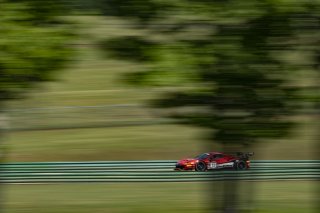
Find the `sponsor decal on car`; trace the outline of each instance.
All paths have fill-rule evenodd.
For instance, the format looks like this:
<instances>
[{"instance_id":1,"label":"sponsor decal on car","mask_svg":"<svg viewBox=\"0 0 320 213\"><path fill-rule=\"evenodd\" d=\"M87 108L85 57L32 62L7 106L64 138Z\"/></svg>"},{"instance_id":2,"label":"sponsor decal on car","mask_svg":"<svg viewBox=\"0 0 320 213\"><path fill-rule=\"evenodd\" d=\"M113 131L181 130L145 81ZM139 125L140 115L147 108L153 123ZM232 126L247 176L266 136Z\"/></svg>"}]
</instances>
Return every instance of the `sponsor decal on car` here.
<instances>
[{"instance_id":1,"label":"sponsor decal on car","mask_svg":"<svg viewBox=\"0 0 320 213\"><path fill-rule=\"evenodd\" d=\"M218 164L215 162L210 162L209 164L208 162L207 169L215 169L219 168L232 167L234 166L234 162L230 162L226 163Z\"/></svg>"},{"instance_id":2,"label":"sponsor decal on car","mask_svg":"<svg viewBox=\"0 0 320 213\"><path fill-rule=\"evenodd\" d=\"M234 166L234 162L227 162L229 163L224 163L219 165L219 166L224 167L233 167Z\"/></svg>"}]
</instances>

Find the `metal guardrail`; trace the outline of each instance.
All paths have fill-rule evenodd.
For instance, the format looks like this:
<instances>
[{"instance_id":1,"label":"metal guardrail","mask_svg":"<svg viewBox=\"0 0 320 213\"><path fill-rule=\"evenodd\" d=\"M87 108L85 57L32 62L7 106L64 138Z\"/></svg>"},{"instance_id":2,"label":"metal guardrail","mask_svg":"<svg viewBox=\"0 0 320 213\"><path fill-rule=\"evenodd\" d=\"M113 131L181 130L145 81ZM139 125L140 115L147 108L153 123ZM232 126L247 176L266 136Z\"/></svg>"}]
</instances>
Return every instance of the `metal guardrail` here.
<instances>
[{"instance_id":1,"label":"metal guardrail","mask_svg":"<svg viewBox=\"0 0 320 213\"><path fill-rule=\"evenodd\" d=\"M154 160L152 161L101 161L79 162L39 162L17 163L9 163L1 165L0 181L3 183L47 183L70 182L180 182L222 180L232 180L236 179L243 180L259 180L294 179L320 179L320 160L261 160L251 161L251 169L244 171L222 171L194 172L188 171L184 172L174 171L176 160Z\"/></svg>"}]
</instances>

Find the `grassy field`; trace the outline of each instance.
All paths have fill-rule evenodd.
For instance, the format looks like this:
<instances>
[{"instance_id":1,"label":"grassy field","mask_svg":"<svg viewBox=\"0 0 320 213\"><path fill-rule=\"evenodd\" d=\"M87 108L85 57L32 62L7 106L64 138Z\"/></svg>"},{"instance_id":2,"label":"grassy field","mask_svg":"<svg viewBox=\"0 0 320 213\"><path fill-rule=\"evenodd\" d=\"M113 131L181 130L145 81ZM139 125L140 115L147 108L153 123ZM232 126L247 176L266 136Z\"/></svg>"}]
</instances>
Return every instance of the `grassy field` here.
<instances>
[{"instance_id":1,"label":"grassy field","mask_svg":"<svg viewBox=\"0 0 320 213\"><path fill-rule=\"evenodd\" d=\"M150 125L148 126L141 126L102 128L69 129L63 130L29 131L14 132L8 136L8 142L10 146L8 160L11 161L62 161L105 160L141 160L164 159L174 160L185 157L191 157L196 155L209 149L209 143L203 138L207 134L206 130L187 126L169 125ZM319 151L313 148L311 143L306 139L301 143L302 136L299 137L275 142L266 143L254 149L255 153L254 159L309 159ZM218 150L221 148L217 145L211 145L213 150ZM305 132L304 138L309 137L309 133Z\"/></svg>"},{"instance_id":2,"label":"grassy field","mask_svg":"<svg viewBox=\"0 0 320 213\"><path fill-rule=\"evenodd\" d=\"M55 161L68 160L73 161L80 160L115 160L172 159L184 156L188 153L194 155L205 150L199 139L204 131L199 129L174 125L167 126L159 125L150 125L148 126L137 126L117 128L101 128L85 129L63 130L34 131L18 132L11 135L9 141L12 141L10 148L9 159L17 161Z\"/></svg>"},{"instance_id":3,"label":"grassy field","mask_svg":"<svg viewBox=\"0 0 320 213\"><path fill-rule=\"evenodd\" d=\"M144 106L147 100L151 99L171 88L154 89L136 88L125 84L122 80L124 73L132 72L142 69L141 65L111 59L103 55L97 44L100 40L119 35L137 35L145 33L132 28L130 23L112 19L104 19L92 16L78 17L74 18L77 23L75 30L79 33L80 37L75 43L77 51L74 59L65 70L61 71L54 82L44 83L27 95L27 99L9 102L9 113L12 129L30 129L26 131L10 131L6 138L9 153L7 161L57 161L80 160L132 160L161 159L176 159L188 156L193 156L208 149L219 150L219 145L215 144L209 145L206 139L207 135L207 130L188 126L169 124L158 124L161 117L157 111ZM251 150L256 152L255 159L309 159L319 151L313 147L314 136L316 131L310 117L296 118L302 124L295 129L291 137L276 141L267 141ZM148 122L154 125L126 125L131 122ZM46 130L38 130L42 128Z\"/></svg>"},{"instance_id":4,"label":"grassy field","mask_svg":"<svg viewBox=\"0 0 320 213\"><path fill-rule=\"evenodd\" d=\"M214 199L218 198L208 192L208 183L127 183L115 184L111 183L105 184L93 184L68 184L46 185L7 185L6 207L4 213L31 213L35 212L48 213L102 213L106 212L119 213L145 213L149 212L158 213L204 213L209 212L207 203L210 196ZM312 193L313 182L303 181L281 181L279 182L256 182L256 192L259 193L255 198L255 213L315 213L315 198ZM246 187L247 182L243 182L241 186Z\"/></svg>"},{"instance_id":5,"label":"grassy field","mask_svg":"<svg viewBox=\"0 0 320 213\"><path fill-rule=\"evenodd\" d=\"M77 54L74 60L57 76L57 81L43 84L28 94L26 99L10 102L8 113L11 117L11 128L30 129L21 131L10 131L5 138L9 153L6 161L74 161L97 160L130 160L175 159L193 156L208 149L217 150L222 149L216 144L209 144L206 139L207 130L189 126L173 124L133 125L106 126L113 122L124 124L129 121L157 121L160 117L157 112L143 106L146 101L171 88L151 89L130 87L121 81L124 73L137 71L144 68L137 64L113 60L103 56L96 43L104 39L118 35L138 35L142 33L130 28L130 23L112 19L103 19L91 16L75 18L78 24L75 29L81 36L75 43ZM86 184L18 185L5 185L6 213L102 213L106 212L119 213L203 213L207 212L206 198L209 193L206 183L155 183L97 184ZM314 196L310 193L314 183L303 181L280 181L278 182L257 182L257 213L313 213ZM276 141L268 141L248 151L255 151L255 159L309 159L319 152L313 144L316 131L311 117L296 118L301 122L290 137ZM128 104L131 107L120 107ZM39 130L42 126L45 130Z\"/></svg>"}]
</instances>

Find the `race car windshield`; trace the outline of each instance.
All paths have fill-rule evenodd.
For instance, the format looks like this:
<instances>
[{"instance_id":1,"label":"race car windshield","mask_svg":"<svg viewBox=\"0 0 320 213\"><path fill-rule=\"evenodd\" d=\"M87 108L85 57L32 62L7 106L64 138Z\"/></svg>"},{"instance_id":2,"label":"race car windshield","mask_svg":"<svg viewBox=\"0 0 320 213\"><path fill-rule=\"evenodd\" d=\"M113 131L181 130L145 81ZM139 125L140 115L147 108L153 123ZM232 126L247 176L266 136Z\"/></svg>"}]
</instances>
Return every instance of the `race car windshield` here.
<instances>
[{"instance_id":1,"label":"race car windshield","mask_svg":"<svg viewBox=\"0 0 320 213\"><path fill-rule=\"evenodd\" d=\"M208 153L204 153L204 154L199 155L195 158L201 160L206 158L210 155Z\"/></svg>"}]
</instances>

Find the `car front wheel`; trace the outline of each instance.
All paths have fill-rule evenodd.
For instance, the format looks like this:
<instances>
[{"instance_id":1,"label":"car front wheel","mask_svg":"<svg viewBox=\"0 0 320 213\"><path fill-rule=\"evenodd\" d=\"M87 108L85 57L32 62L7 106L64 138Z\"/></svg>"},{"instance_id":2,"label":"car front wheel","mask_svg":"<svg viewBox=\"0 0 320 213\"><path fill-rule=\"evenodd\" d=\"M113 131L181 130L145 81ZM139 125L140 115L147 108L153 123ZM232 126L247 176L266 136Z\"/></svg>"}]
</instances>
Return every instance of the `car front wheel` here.
<instances>
[{"instance_id":1,"label":"car front wheel","mask_svg":"<svg viewBox=\"0 0 320 213\"><path fill-rule=\"evenodd\" d=\"M203 162L198 162L195 167L195 170L198 171L202 172L207 170L207 167L205 163Z\"/></svg>"}]
</instances>

